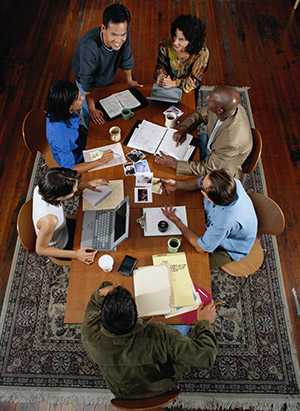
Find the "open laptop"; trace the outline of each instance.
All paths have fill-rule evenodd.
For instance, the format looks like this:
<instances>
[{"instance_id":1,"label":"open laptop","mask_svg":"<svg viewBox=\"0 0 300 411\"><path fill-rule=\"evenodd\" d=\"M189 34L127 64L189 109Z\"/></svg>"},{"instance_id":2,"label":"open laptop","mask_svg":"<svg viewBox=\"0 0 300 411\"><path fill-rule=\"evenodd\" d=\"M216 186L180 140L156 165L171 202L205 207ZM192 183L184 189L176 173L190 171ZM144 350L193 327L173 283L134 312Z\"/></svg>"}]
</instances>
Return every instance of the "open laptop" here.
<instances>
[{"instance_id":1,"label":"open laptop","mask_svg":"<svg viewBox=\"0 0 300 411\"><path fill-rule=\"evenodd\" d=\"M81 248L87 248L97 250L111 250L121 243L124 239L128 238L129 226L129 200L127 196L115 207L117 208L111 210L89 211L85 211L83 221L81 237Z\"/></svg>"}]
</instances>

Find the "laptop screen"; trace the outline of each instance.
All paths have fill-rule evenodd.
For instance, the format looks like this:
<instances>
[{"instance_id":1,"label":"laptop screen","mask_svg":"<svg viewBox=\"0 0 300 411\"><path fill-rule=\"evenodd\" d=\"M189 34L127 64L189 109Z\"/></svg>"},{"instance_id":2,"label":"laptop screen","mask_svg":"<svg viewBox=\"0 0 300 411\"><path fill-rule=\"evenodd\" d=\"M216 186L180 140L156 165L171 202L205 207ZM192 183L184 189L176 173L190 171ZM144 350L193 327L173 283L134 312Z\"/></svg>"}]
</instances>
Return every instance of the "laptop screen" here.
<instances>
[{"instance_id":1,"label":"laptop screen","mask_svg":"<svg viewBox=\"0 0 300 411\"><path fill-rule=\"evenodd\" d=\"M114 243L121 237L126 233L126 223L127 217L126 219L127 202L124 202L120 208L116 211L115 224Z\"/></svg>"}]
</instances>

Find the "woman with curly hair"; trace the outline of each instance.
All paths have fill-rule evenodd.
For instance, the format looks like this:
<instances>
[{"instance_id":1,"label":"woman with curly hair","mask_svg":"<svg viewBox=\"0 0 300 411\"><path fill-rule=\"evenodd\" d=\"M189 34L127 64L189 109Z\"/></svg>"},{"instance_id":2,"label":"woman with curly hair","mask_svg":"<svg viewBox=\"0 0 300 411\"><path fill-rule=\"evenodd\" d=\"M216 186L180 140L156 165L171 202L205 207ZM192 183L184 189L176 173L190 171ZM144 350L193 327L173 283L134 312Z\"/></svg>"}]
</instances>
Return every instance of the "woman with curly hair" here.
<instances>
[{"instance_id":1,"label":"woman with curly hair","mask_svg":"<svg viewBox=\"0 0 300 411\"><path fill-rule=\"evenodd\" d=\"M209 58L209 51L205 43L205 37L206 33L205 26L196 16L188 15L181 15L175 19L171 25L171 32L172 42L168 41L160 43L155 76L158 85L167 88L178 87L187 93L197 88L201 85L202 77L207 67Z\"/></svg>"}]
</instances>

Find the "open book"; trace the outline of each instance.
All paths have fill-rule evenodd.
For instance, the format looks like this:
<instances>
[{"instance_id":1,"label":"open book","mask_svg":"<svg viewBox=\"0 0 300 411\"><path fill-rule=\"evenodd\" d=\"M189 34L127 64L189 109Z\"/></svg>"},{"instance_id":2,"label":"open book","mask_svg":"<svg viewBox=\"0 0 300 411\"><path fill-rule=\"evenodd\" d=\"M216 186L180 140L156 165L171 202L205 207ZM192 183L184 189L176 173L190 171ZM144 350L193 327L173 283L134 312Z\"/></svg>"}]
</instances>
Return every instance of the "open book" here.
<instances>
[{"instance_id":1,"label":"open book","mask_svg":"<svg viewBox=\"0 0 300 411\"><path fill-rule=\"evenodd\" d=\"M144 151L153 154L158 154L161 152L172 156L178 160L188 161L196 146L189 145L194 137L190 134L187 134L186 140L180 145L176 146L176 143L173 139L173 135L177 130L161 126L146 120L143 121L134 131L127 145L132 148Z\"/></svg>"},{"instance_id":2,"label":"open book","mask_svg":"<svg viewBox=\"0 0 300 411\"><path fill-rule=\"evenodd\" d=\"M131 109L138 108L141 104L138 99L134 96L130 90L125 90L120 92L119 92L105 98L99 100L99 102L102 107L110 118L113 118L121 114L121 112L124 108Z\"/></svg>"}]
</instances>

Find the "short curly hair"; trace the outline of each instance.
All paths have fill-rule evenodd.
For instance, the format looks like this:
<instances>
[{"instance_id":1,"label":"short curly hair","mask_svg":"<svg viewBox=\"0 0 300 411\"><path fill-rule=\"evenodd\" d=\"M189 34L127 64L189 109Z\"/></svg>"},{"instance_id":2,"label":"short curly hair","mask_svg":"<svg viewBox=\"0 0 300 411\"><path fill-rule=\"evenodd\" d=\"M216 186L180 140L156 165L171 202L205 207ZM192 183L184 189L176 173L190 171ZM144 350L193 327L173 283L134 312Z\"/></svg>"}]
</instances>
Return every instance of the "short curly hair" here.
<instances>
[{"instance_id":1,"label":"short curly hair","mask_svg":"<svg viewBox=\"0 0 300 411\"><path fill-rule=\"evenodd\" d=\"M189 42L185 50L190 54L197 54L202 48L205 40L206 34L206 27L204 23L200 19L195 16L191 15L180 15L172 22L171 27L171 35L173 39L175 37L176 29L182 31L185 37Z\"/></svg>"}]
</instances>

